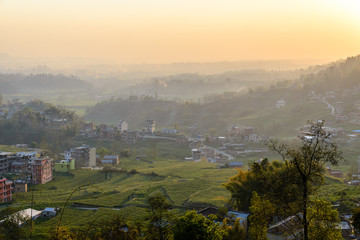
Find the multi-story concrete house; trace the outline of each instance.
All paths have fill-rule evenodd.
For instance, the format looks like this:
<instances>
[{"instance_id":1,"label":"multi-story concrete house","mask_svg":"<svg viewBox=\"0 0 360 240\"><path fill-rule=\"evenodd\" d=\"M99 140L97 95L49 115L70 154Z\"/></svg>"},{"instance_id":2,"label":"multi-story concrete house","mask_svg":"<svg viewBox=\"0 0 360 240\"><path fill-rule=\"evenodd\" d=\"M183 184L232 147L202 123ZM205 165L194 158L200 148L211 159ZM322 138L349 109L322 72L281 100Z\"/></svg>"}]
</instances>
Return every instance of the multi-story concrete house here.
<instances>
[{"instance_id":1,"label":"multi-story concrete house","mask_svg":"<svg viewBox=\"0 0 360 240\"><path fill-rule=\"evenodd\" d=\"M149 119L148 118L145 122L144 127L144 133L147 134L153 134L155 131L155 120Z\"/></svg>"},{"instance_id":2,"label":"multi-story concrete house","mask_svg":"<svg viewBox=\"0 0 360 240\"><path fill-rule=\"evenodd\" d=\"M36 158L32 159L32 183L35 184L44 184L52 180L52 164L53 160L47 157L38 157L40 158Z\"/></svg>"},{"instance_id":3,"label":"multi-story concrete house","mask_svg":"<svg viewBox=\"0 0 360 240\"><path fill-rule=\"evenodd\" d=\"M95 167L96 165L96 148L93 147L88 145L84 145L79 147L71 149L71 155L75 160L75 164L76 168L85 167Z\"/></svg>"},{"instance_id":4,"label":"multi-story concrete house","mask_svg":"<svg viewBox=\"0 0 360 240\"><path fill-rule=\"evenodd\" d=\"M12 154L13 153L4 152L0 152L0 173L5 173L9 172L10 157Z\"/></svg>"},{"instance_id":5,"label":"multi-story concrete house","mask_svg":"<svg viewBox=\"0 0 360 240\"><path fill-rule=\"evenodd\" d=\"M105 155L102 161L102 164L105 165L118 165L119 163L119 159L118 155Z\"/></svg>"},{"instance_id":6,"label":"multi-story concrete house","mask_svg":"<svg viewBox=\"0 0 360 240\"><path fill-rule=\"evenodd\" d=\"M126 130L128 131L124 131L121 135L121 141L126 143L133 144L135 143L139 140L140 136L138 131L132 131Z\"/></svg>"},{"instance_id":7,"label":"multi-story concrete house","mask_svg":"<svg viewBox=\"0 0 360 240\"><path fill-rule=\"evenodd\" d=\"M124 120L120 120L118 124L118 131L122 133L123 133L123 132L128 130L128 125L126 121Z\"/></svg>"},{"instance_id":8,"label":"multi-story concrete house","mask_svg":"<svg viewBox=\"0 0 360 240\"><path fill-rule=\"evenodd\" d=\"M0 202L4 203L7 202L11 202L12 200L12 192L13 188L12 185L12 181L10 181L3 177L0 177Z\"/></svg>"}]
</instances>

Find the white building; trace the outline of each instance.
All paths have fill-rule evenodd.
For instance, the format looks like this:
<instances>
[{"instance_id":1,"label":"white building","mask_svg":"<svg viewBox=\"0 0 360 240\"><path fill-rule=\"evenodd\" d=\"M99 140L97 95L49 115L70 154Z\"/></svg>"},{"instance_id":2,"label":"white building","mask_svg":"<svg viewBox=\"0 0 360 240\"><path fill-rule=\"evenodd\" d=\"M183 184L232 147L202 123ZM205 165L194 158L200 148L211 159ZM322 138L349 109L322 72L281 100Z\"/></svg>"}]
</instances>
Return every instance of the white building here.
<instances>
[{"instance_id":1,"label":"white building","mask_svg":"<svg viewBox=\"0 0 360 240\"><path fill-rule=\"evenodd\" d=\"M128 125L126 121L124 120L119 120L118 127L118 132L119 130L122 134L123 132L128 130Z\"/></svg>"},{"instance_id":2,"label":"white building","mask_svg":"<svg viewBox=\"0 0 360 240\"><path fill-rule=\"evenodd\" d=\"M282 100L278 100L276 103L276 108L278 108L285 107L286 103L284 99L280 99Z\"/></svg>"}]
</instances>

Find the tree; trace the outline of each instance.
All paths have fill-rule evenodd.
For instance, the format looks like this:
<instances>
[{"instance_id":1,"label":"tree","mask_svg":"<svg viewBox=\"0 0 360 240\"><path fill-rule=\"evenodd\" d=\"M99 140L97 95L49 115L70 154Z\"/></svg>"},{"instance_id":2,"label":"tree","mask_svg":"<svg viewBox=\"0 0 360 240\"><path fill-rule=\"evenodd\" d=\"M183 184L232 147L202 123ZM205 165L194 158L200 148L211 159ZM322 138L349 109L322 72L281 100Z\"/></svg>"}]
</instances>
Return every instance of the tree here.
<instances>
[{"instance_id":1,"label":"tree","mask_svg":"<svg viewBox=\"0 0 360 240\"><path fill-rule=\"evenodd\" d=\"M99 151L98 149L98 152L97 152L100 157L102 158L106 155L109 154L109 150L106 148L102 147Z\"/></svg>"},{"instance_id":2,"label":"tree","mask_svg":"<svg viewBox=\"0 0 360 240\"><path fill-rule=\"evenodd\" d=\"M221 228L219 223L215 223L211 220L203 216L198 214L194 211L189 211L183 216L178 218L176 223L173 229L174 236L174 240L218 240L222 239L224 232Z\"/></svg>"},{"instance_id":3,"label":"tree","mask_svg":"<svg viewBox=\"0 0 360 240\"><path fill-rule=\"evenodd\" d=\"M147 231L145 239L158 240L166 240L171 236L172 218L168 210L170 207L170 205L164 196L160 193L154 193L148 197L148 202L150 206L149 224L147 226Z\"/></svg>"},{"instance_id":4,"label":"tree","mask_svg":"<svg viewBox=\"0 0 360 240\"><path fill-rule=\"evenodd\" d=\"M279 153L282 157L282 162L275 161L270 163L267 159L255 162L250 167L250 171L241 171L226 184L226 188L230 190L234 206L240 209L245 210L249 209L250 204L249 197L252 191L256 191L262 199L269 200L275 207L274 216L283 220L290 216L294 216L300 224L304 234L304 239L309 239L309 226L318 220L316 218L308 216L309 207L311 207L310 196L317 191L324 181L324 174L325 164L328 163L335 165L342 159L341 153L331 141L330 136L323 129L324 122L318 122L316 123L309 123L309 129L308 136L300 138L300 141L293 145L281 143L277 140L271 140L268 144L269 148Z\"/></svg>"},{"instance_id":5,"label":"tree","mask_svg":"<svg viewBox=\"0 0 360 240\"><path fill-rule=\"evenodd\" d=\"M251 215L249 216L249 220L250 224L248 232L251 240L262 240L267 239L267 232L268 224L275 211L275 206L269 200L263 199L255 192L253 192L253 195L251 201L251 208L250 206Z\"/></svg>"},{"instance_id":6,"label":"tree","mask_svg":"<svg viewBox=\"0 0 360 240\"><path fill-rule=\"evenodd\" d=\"M319 121L315 123L309 122L309 135L300 137L300 145L294 147L287 144L281 143L276 140L270 140L269 145L270 149L275 151L280 154L283 159L285 166L291 175L287 180L293 188L293 194L297 195L301 214L301 221L304 233L304 239L309 240L309 230L310 220L308 217L308 211L310 200L310 196L316 191L323 181L323 175L325 164L329 163L336 166L342 158L342 156L336 145L331 142L330 135L323 130L324 121Z\"/></svg>"},{"instance_id":7,"label":"tree","mask_svg":"<svg viewBox=\"0 0 360 240\"><path fill-rule=\"evenodd\" d=\"M139 236L137 229L136 229L128 224L121 218L119 216L115 216L111 221L107 221L106 224L101 223L100 228L101 226L101 231L96 234L96 237L91 238L106 240L134 240L138 239L138 234Z\"/></svg>"},{"instance_id":8,"label":"tree","mask_svg":"<svg viewBox=\"0 0 360 240\"><path fill-rule=\"evenodd\" d=\"M358 207L359 208L355 208L352 213L352 220L355 232L359 234L360 232L360 208Z\"/></svg>"},{"instance_id":9,"label":"tree","mask_svg":"<svg viewBox=\"0 0 360 240\"><path fill-rule=\"evenodd\" d=\"M4 98L0 93L0 106L2 106L4 99Z\"/></svg>"},{"instance_id":10,"label":"tree","mask_svg":"<svg viewBox=\"0 0 360 240\"><path fill-rule=\"evenodd\" d=\"M279 173L284 164L278 161L274 161L270 163L268 159L266 158L250 165L250 170L248 171L242 170L240 169L238 174L231 178L228 183L223 185L231 192L231 203L234 208L244 211L249 211L251 204L251 199L254 191L260 194L268 193L271 189L263 187L268 184L266 183L270 178L274 180L278 178L280 174ZM273 181L272 186L274 187L275 182ZM279 192L276 193L279 194Z\"/></svg>"},{"instance_id":11,"label":"tree","mask_svg":"<svg viewBox=\"0 0 360 240\"><path fill-rule=\"evenodd\" d=\"M242 226L240 226L240 220L238 217L235 221L235 222L234 226L229 226L227 222L227 218L224 218L222 226L223 231L224 229L224 234L222 238L222 240L245 240L246 238L246 232L244 227Z\"/></svg>"},{"instance_id":12,"label":"tree","mask_svg":"<svg viewBox=\"0 0 360 240\"><path fill-rule=\"evenodd\" d=\"M308 209L309 233L309 239L316 240L321 240L325 239L338 240L343 239L341 234L340 221L338 211L331 208L331 203L323 200L316 199L316 200L311 201L311 205Z\"/></svg>"}]
</instances>

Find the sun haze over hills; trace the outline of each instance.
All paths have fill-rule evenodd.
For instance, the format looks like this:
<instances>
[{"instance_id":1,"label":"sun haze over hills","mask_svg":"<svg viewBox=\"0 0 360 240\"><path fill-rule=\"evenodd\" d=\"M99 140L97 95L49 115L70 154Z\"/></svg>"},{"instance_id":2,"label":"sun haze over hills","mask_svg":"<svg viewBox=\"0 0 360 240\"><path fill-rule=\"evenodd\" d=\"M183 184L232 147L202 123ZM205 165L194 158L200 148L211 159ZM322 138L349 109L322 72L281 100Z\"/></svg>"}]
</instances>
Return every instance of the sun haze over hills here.
<instances>
[{"instance_id":1,"label":"sun haze over hills","mask_svg":"<svg viewBox=\"0 0 360 240\"><path fill-rule=\"evenodd\" d=\"M252 1L218 0L199 1L181 0L168 1L162 0L118 0L89 1L81 0L55 0L51 1L41 0L32 1L18 0L1 0L0 5L0 52L19 57L47 59L74 57L80 59L94 59L98 62L121 64L191 62L200 62L283 59L322 59L321 63L357 54L360 50L360 34L358 30L360 26L360 2L355 0L321 0L317 1L303 0L288 1L282 0L269 1L259 0Z\"/></svg>"}]
</instances>

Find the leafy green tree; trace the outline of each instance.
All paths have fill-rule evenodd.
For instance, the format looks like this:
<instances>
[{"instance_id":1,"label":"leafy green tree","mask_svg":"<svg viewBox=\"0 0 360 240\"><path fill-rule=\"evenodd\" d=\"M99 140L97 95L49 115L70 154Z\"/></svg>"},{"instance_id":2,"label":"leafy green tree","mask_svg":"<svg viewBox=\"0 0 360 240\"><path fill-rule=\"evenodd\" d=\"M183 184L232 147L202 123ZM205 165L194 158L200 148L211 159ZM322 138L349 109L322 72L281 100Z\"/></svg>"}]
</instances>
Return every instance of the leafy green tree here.
<instances>
[{"instance_id":1,"label":"leafy green tree","mask_svg":"<svg viewBox=\"0 0 360 240\"><path fill-rule=\"evenodd\" d=\"M97 153L102 159L105 155L109 154L109 150L106 148L105 147L101 148L101 149L97 151Z\"/></svg>"},{"instance_id":2,"label":"leafy green tree","mask_svg":"<svg viewBox=\"0 0 360 240\"><path fill-rule=\"evenodd\" d=\"M321 240L325 239L338 240L343 239L341 234L340 221L338 211L331 208L331 203L326 201L316 199L316 200L312 201L310 206L308 209L309 233L309 239L316 240Z\"/></svg>"},{"instance_id":3,"label":"leafy green tree","mask_svg":"<svg viewBox=\"0 0 360 240\"><path fill-rule=\"evenodd\" d=\"M352 213L352 223L354 227L355 232L359 234L360 232L360 207L358 207L354 209Z\"/></svg>"},{"instance_id":4,"label":"leafy green tree","mask_svg":"<svg viewBox=\"0 0 360 240\"><path fill-rule=\"evenodd\" d=\"M30 145L31 148L37 148L38 147L38 143L35 141L33 141Z\"/></svg>"},{"instance_id":5,"label":"leafy green tree","mask_svg":"<svg viewBox=\"0 0 360 240\"><path fill-rule=\"evenodd\" d=\"M96 233L96 236L91 238L93 239L110 240L134 240L138 239L139 235L139 233L137 229L131 226L123 219L118 216L115 216L112 220L101 224L101 228L100 232Z\"/></svg>"},{"instance_id":6,"label":"leafy green tree","mask_svg":"<svg viewBox=\"0 0 360 240\"><path fill-rule=\"evenodd\" d=\"M75 233L72 232L70 228L66 227L59 227L59 229L52 229L50 235L49 240L74 240L78 239Z\"/></svg>"},{"instance_id":7,"label":"leafy green tree","mask_svg":"<svg viewBox=\"0 0 360 240\"><path fill-rule=\"evenodd\" d=\"M170 238L171 234L172 221L172 217L168 210L170 207L170 205L164 196L160 193L154 193L148 197L148 202L150 206L149 223L147 226L145 239L154 240L165 240Z\"/></svg>"},{"instance_id":8,"label":"leafy green tree","mask_svg":"<svg viewBox=\"0 0 360 240\"><path fill-rule=\"evenodd\" d=\"M275 161L271 163L266 159L253 163L250 167L250 171L245 172L241 171L226 184L227 189L230 190L233 204L240 209L245 210L250 207L249 198L251 191L255 191L264 199L268 200L276 207L273 215L280 219L284 219L290 216L295 216L304 232L304 239L309 239L309 227L313 218L309 218L308 213L310 205L310 196L315 193L324 182L324 172L325 164L328 163L335 165L342 159L341 153L331 141L329 135L323 129L323 122L310 123L309 137L302 137L296 145L292 145L281 143L276 140L269 141L269 147L280 154L284 160L281 162Z\"/></svg>"},{"instance_id":9,"label":"leafy green tree","mask_svg":"<svg viewBox=\"0 0 360 240\"><path fill-rule=\"evenodd\" d=\"M268 178L276 179L278 178L279 172L283 166L282 162L274 161L270 163L266 158L261 161L255 162L250 165L250 171L239 170L238 174L231 178L228 183L223 185L231 192L231 202L234 208L244 211L248 211L251 204L250 202L254 191L260 194L263 194L271 189L263 187L267 183L264 181L270 179Z\"/></svg>"},{"instance_id":10,"label":"leafy green tree","mask_svg":"<svg viewBox=\"0 0 360 240\"><path fill-rule=\"evenodd\" d=\"M125 158L126 158L130 157L131 153L130 149L126 148L128 149L121 150L120 153L120 157Z\"/></svg>"},{"instance_id":11,"label":"leafy green tree","mask_svg":"<svg viewBox=\"0 0 360 240\"><path fill-rule=\"evenodd\" d=\"M112 154L116 154L120 152L121 145L120 144L120 143L114 140L113 140L110 147L110 151Z\"/></svg>"},{"instance_id":12,"label":"leafy green tree","mask_svg":"<svg viewBox=\"0 0 360 240\"><path fill-rule=\"evenodd\" d=\"M222 240L245 240L246 238L246 232L244 227L240 225L240 220L239 218L235 220L235 222L234 226L232 226L228 225L227 218L224 218L222 226L222 230L224 231L224 236L223 234Z\"/></svg>"},{"instance_id":13,"label":"leafy green tree","mask_svg":"<svg viewBox=\"0 0 360 240\"><path fill-rule=\"evenodd\" d=\"M323 130L324 121L319 121L315 123L309 122L309 136L300 137L301 141L299 145L295 147L273 140L269 142L270 149L275 151L281 155L285 163L285 166L292 175L287 180L292 187L293 194L297 195L300 211L302 215L301 217L301 221L303 228L305 240L309 240L309 230L310 220L308 217L308 211L310 200L310 196L315 193L323 181L323 175L325 164L329 163L336 166L342 158L341 154L336 145L331 142L330 138L331 136Z\"/></svg>"},{"instance_id":14,"label":"leafy green tree","mask_svg":"<svg viewBox=\"0 0 360 240\"><path fill-rule=\"evenodd\" d=\"M268 224L271 218L274 214L275 212L275 208L274 204L269 201L270 200L263 199L255 192L253 192L250 209L251 213L249 217L249 220L250 224L248 232L249 235L251 240L263 240L267 239L267 234Z\"/></svg>"},{"instance_id":15,"label":"leafy green tree","mask_svg":"<svg viewBox=\"0 0 360 240\"><path fill-rule=\"evenodd\" d=\"M203 216L198 214L194 211L189 211L183 216L178 218L176 223L173 229L174 236L174 240L221 240L224 232L221 228L219 223L215 223L215 222Z\"/></svg>"}]
</instances>

